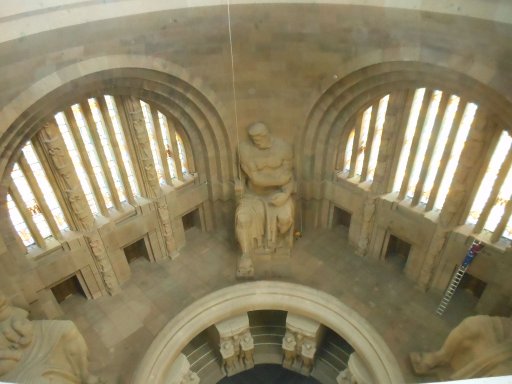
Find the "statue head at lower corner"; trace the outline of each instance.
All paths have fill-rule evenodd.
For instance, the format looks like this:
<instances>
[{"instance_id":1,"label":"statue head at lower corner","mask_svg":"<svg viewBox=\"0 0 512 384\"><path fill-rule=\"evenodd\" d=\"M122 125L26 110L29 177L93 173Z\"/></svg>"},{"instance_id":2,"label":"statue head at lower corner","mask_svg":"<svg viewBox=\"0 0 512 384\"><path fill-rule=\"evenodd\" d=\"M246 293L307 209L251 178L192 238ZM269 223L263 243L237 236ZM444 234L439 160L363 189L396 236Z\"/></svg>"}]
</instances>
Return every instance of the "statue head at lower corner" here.
<instances>
[{"instance_id":1,"label":"statue head at lower corner","mask_svg":"<svg viewBox=\"0 0 512 384\"><path fill-rule=\"evenodd\" d=\"M257 123L250 124L247 129L250 138L254 145L260 149L269 149L272 145L272 141L269 129L268 128L265 123L261 122L255 122Z\"/></svg>"}]
</instances>

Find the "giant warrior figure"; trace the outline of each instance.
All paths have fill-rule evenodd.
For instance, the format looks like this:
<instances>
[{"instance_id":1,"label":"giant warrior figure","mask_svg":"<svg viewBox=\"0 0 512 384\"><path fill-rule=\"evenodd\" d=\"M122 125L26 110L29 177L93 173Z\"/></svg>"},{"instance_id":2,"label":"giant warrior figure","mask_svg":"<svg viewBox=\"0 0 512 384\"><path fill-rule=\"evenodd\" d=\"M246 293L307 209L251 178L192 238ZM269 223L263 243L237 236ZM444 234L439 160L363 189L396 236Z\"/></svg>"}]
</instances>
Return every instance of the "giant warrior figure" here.
<instances>
[{"instance_id":1,"label":"giant warrior figure","mask_svg":"<svg viewBox=\"0 0 512 384\"><path fill-rule=\"evenodd\" d=\"M253 254L267 254L284 253L289 255L293 240L294 204L291 196L295 188L295 184L293 176L293 153L291 145L279 139L272 137L265 124L258 122L249 126L248 131L250 139L240 144L239 155L241 172L240 179L235 186L235 190L238 200L235 222L237 238L241 248L242 254L239 260L237 274L240 278L254 275L252 259Z\"/></svg>"},{"instance_id":2,"label":"giant warrior figure","mask_svg":"<svg viewBox=\"0 0 512 384\"><path fill-rule=\"evenodd\" d=\"M411 363L415 372L419 375L436 374L443 380L458 380L485 377L512 375L512 319L507 317L498 317L483 315L478 315L466 318L450 332L443 345L438 351L422 353L414 352L410 354Z\"/></svg>"},{"instance_id":3,"label":"giant warrior figure","mask_svg":"<svg viewBox=\"0 0 512 384\"><path fill-rule=\"evenodd\" d=\"M40 320L32 321L28 319L28 311L12 306L0 291L0 382L11 382L31 384L96 384L104 382L88 372L87 346L82 336L73 322L62 320Z\"/></svg>"}]
</instances>

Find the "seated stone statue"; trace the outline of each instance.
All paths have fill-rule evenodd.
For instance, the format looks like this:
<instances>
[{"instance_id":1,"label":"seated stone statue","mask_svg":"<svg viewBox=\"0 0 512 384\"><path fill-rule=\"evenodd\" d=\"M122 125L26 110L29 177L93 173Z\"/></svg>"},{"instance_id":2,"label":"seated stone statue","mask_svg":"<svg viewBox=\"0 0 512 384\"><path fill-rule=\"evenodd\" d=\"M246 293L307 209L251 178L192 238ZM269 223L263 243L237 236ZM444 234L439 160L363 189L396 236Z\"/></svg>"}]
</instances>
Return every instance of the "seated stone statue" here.
<instances>
[{"instance_id":1,"label":"seated stone statue","mask_svg":"<svg viewBox=\"0 0 512 384\"><path fill-rule=\"evenodd\" d=\"M48 383L85 383L90 384L99 382L97 378L89 374L87 368L87 348L86 343L74 324L70 321L43 320L39 321L28 321L28 312L10 305L4 295L0 292L0 381L41 384Z\"/></svg>"},{"instance_id":2,"label":"seated stone statue","mask_svg":"<svg viewBox=\"0 0 512 384\"><path fill-rule=\"evenodd\" d=\"M455 328L449 334L440 350L428 353L411 353L410 357L414 371L421 375L437 372L441 379L457 380L484 377L507 375L512 375L512 319L503 317L495 317L480 315L466 318Z\"/></svg>"},{"instance_id":3,"label":"seated stone statue","mask_svg":"<svg viewBox=\"0 0 512 384\"><path fill-rule=\"evenodd\" d=\"M242 251L242 255L239 261L238 276L249 276L253 274L253 269L251 255L255 251L267 254L279 251L283 251L289 254L293 240L294 205L291 195L295 188L293 176L293 154L291 146L283 141L272 137L265 124L259 122L251 125L248 129L250 140L240 143L239 156L241 171L241 180L235 185L235 191L239 199L235 221L237 238Z\"/></svg>"}]
</instances>

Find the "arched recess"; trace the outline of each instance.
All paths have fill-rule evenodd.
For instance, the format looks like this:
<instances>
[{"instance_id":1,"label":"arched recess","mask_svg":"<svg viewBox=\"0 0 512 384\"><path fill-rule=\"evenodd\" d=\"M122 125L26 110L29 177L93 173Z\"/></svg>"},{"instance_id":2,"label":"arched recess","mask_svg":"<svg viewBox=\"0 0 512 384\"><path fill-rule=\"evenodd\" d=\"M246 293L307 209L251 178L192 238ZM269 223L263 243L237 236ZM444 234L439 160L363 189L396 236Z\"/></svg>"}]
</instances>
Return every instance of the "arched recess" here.
<instances>
[{"instance_id":1,"label":"arched recess","mask_svg":"<svg viewBox=\"0 0 512 384\"><path fill-rule=\"evenodd\" d=\"M508 100L490 87L462 73L436 65L418 62L398 61L380 63L361 68L349 74L330 86L314 104L299 137L297 144L297 168L301 179L305 181L318 181L331 180L335 166L337 148L348 124L357 112L367 107L370 103L391 92L409 88L418 88L423 86L436 87L448 92L459 94L476 101L480 109L503 127L510 130L512 119L512 109Z\"/></svg>"},{"instance_id":2,"label":"arched recess","mask_svg":"<svg viewBox=\"0 0 512 384\"><path fill-rule=\"evenodd\" d=\"M196 168L201 181L212 181L209 185L209 191L212 199L218 198L219 190L215 190L214 186L231 179L233 174L234 156L228 133L218 111L208 97L190 83L176 76L152 69L140 68L126 68L122 67L97 71L70 81L57 87L23 111L3 133L0 148L0 175L1 185L4 189L13 163L22 147L42 126L46 120L51 119L56 112L74 103L89 97L95 97L105 94L134 96L154 105L171 119L178 123L179 129L187 135L194 156Z\"/></svg>"},{"instance_id":3,"label":"arched recess","mask_svg":"<svg viewBox=\"0 0 512 384\"><path fill-rule=\"evenodd\" d=\"M184 347L198 334L212 324L250 311L266 309L288 311L317 321L332 329L349 343L363 360L374 378L373 382L386 383L403 383L404 379L394 356L380 336L364 318L334 297L318 290L300 285L282 282L261 281L241 284L221 289L202 298L188 307L169 322L157 336L146 353L138 367L131 382L135 384L148 382L157 383L168 383L169 369Z\"/></svg>"}]
</instances>

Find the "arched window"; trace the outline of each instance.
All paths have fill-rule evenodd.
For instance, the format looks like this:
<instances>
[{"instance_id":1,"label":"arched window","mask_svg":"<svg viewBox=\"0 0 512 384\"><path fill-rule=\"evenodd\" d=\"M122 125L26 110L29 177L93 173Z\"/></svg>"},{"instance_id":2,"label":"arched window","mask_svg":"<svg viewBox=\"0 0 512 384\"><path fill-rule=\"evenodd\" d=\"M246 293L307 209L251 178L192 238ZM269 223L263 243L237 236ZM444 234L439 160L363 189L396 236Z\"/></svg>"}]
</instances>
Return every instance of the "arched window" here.
<instances>
[{"instance_id":1,"label":"arched window","mask_svg":"<svg viewBox=\"0 0 512 384\"><path fill-rule=\"evenodd\" d=\"M100 215L108 216L112 210L121 210L124 203L136 204L135 197L140 195L140 189L134 164L138 164L131 135L125 119L121 118L119 110L124 107L121 98L106 95L101 97L90 98L69 107L55 114L55 120L83 192L93 215ZM44 249L46 238L53 236L58 239L61 232L68 229L66 219L58 199L44 171L51 169L42 165L31 141L23 147L18 161L14 166L11 175L12 180L7 199L8 210L12 223L25 246L36 245ZM168 121L165 115L140 99L141 107L151 148L153 163L161 184L173 185L174 181L185 182L183 175L188 173L187 159L183 140ZM66 191L60 191L61 198L66 198ZM37 134L32 140L39 140Z\"/></svg>"},{"instance_id":2,"label":"arched window","mask_svg":"<svg viewBox=\"0 0 512 384\"><path fill-rule=\"evenodd\" d=\"M393 183L390 192L395 192L399 200L408 199L414 207L420 203L426 211L434 209L440 210L443 206L465 142L477 111L477 104L462 99L457 95L430 88L417 88L409 91L408 99L404 104L402 126L398 127L397 134L400 139L396 149L394 172L392 176ZM382 134L385 124L388 103L390 95L386 95L358 114L355 127L349 132L343 152L343 176L357 182L372 182L378 162L378 157Z\"/></svg>"},{"instance_id":3,"label":"arched window","mask_svg":"<svg viewBox=\"0 0 512 384\"><path fill-rule=\"evenodd\" d=\"M381 139L389 97L389 95L388 94L359 114L356 125L350 132L348 138L344 156L343 167L344 174L349 177L358 176L360 182L373 180Z\"/></svg>"}]
</instances>

